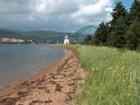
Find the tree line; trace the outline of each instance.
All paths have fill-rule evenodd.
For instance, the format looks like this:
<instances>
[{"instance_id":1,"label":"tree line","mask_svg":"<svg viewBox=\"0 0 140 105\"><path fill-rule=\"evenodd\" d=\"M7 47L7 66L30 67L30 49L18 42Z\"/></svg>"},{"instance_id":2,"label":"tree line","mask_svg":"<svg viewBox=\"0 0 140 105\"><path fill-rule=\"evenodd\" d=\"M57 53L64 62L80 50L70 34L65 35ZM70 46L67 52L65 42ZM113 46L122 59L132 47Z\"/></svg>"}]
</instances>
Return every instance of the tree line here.
<instances>
[{"instance_id":1,"label":"tree line","mask_svg":"<svg viewBox=\"0 0 140 105\"><path fill-rule=\"evenodd\" d=\"M85 43L99 46L107 46L119 48L126 48L131 50L135 50L140 49L140 0L134 0L134 1L129 11L128 12L124 6L123 6L122 2L118 2L113 10L112 14L112 20L108 22L103 22L98 26L94 36L89 36L85 39Z\"/></svg>"}]
</instances>

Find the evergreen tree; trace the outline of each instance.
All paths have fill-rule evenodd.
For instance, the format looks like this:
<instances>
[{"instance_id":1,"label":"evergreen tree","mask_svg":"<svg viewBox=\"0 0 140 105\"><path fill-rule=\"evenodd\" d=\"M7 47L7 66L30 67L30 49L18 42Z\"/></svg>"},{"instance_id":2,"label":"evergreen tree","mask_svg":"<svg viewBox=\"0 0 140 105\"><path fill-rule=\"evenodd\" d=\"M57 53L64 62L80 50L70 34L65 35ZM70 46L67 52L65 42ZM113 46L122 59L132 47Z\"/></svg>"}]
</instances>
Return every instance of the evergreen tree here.
<instances>
[{"instance_id":1,"label":"evergreen tree","mask_svg":"<svg viewBox=\"0 0 140 105\"><path fill-rule=\"evenodd\" d=\"M130 10L130 15L131 21L136 20L134 19L138 19L139 23L140 21L140 0L134 0L134 4L133 2L131 9Z\"/></svg>"},{"instance_id":2,"label":"evergreen tree","mask_svg":"<svg viewBox=\"0 0 140 105\"><path fill-rule=\"evenodd\" d=\"M111 22L112 25L115 25L117 20L121 17L126 17L127 16L127 12L125 8L122 4L122 2L118 2L116 5L116 6L113 10L112 14L112 18L113 18Z\"/></svg>"},{"instance_id":3,"label":"evergreen tree","mask_svg":"<svg viewBox=\"0 0 140 105\"><path fill-rule=\"evenodd\" d=\"M128 13L127 12L121 2L118 2L116 6L113 11L112 16L113 18L111 22L111 31L109 35L108 41L107 42L109 46L113 46L119 48L123 48L125 45L125 36L127 28L127 18L126 18Z\"/></svg>"},{"instance_id":4,"label":"evergreen tree","mask_svg":"<svg viewBox=\"0 0 140 105\"><path fill-rule=\"evenodd\" d=\"M139 26L140 22L140 0L134 0L134 1L131 8L130 9L129 18L128 16L129 20L129 24L130 22L129 27L128 31L127 29L126 38L127 42L126 43L127 48L132 49L130 50L134 50L138 48L139 46L139 42L140 44L139 40L140 36L139 37L140 29L140 24Z\"/></svg>"},{"instance_id":5,"label":"evergreen tree","mask_svg":"<svg viewBox=\"0 0 140 105\"><path fill-rule=\"evenodd\" d=\"M95 33L94 42L95 45L106 45L106 44L108 37L109 31L110 33L109 23L101 23L97 29Z\"/></svg>"},{"instance_id":6,"label":"evergreen tree","mask_svg":"<svg viewBox=\"0 0 140 105\"><path fill-rule=\"evenodd\" d=\"M126 30L127 24L126 26L125 18L123 17L119 17L116 22L116 24L113 28L113 31L112 29L109 37L108 40L108 45L111 46L119 48L123 48L124 47L126 42L125 38Z\"/></svg>"},{"instance_id":7,"label":"evergreen tree","mask_svg":"<svg viewBox=\"0 0 140 105\"><path fill-rule=\"evenodd\" d=\"M130 10L127 15L126 20L128 26L130 26L136 18L137 19L138 19L140 23L140 0L134 0L134 1L130 9Z\"/></svg>"},{"instance_id":8,"label":"evergreen tree","mask_svg":"<svg viewBox=\"0 0 140 105\"><path fill-rule=\"evenodd\" d=\"M140 23L138 19L135 19L129 28L126 34L126 40L127 38L126 43L127 41L126 46L131 50L135 50L140 47Z\"/></svg>"},{"instance_id":9,"label":"evergreen tree","mask_svg":"<svg viewBox=\"0 0 140 105\"><path fill-rule=\"evenodd\" d=\"M88 37L87 35L87 37L84 41L85 44L92 44L93 40L93 37L89 35Z\"/></svg>"}]
</instances>

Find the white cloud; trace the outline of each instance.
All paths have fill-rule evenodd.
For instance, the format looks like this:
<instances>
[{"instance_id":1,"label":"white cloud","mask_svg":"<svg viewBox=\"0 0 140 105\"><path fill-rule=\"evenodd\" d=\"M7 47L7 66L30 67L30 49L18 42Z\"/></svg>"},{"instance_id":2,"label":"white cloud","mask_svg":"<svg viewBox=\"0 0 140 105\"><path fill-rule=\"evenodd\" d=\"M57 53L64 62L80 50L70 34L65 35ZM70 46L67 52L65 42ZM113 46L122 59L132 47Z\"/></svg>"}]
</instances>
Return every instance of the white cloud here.
<instances>
[{"instance_id":1,"label":"white cloud","mask_svg":"<svg viewBox=\"0 0 140 105\"><path fill-rule=\"evenodd\" d=\"M2 22L3 26L8 26L7 19L11 24L11 25L16 27L19 28L19 25L21 29L27 27L27 29L35 28L42 29L47 29L63 31L68 31L75 30L79 27L90 24L94 24L97 25L102 21L107 21L111 19L111 17L110 13L112 12L113 4L113 0L0 0L0 19ZM16 24L13 22L16 21ZM18 23L20 24L17 25L17 22ZM20 19L18 18L21 17ZM11 19L11 23L10 21Z\"/></svg>"},{"instance_id":2,"label":"white cloud","mask_svg":"<svg viewBox=\"0 0 140 105\"><path fill-rule=\"evenodd\" d=\"M106 17L106 20L104 21L111 21L112 19L112 17L110 13L108 13Z\"/></svg>"},{"instance_id":3,"label":"white cloud","mask_svg":"<svg viewBox=\"0 0 140 105\"><path fill-rule=\"evenodd\" d=\"M112 7L109 7L105 8L105 11L110 13L111 11L112 13L113 9Z\"/></svg>"},{"instance_id":4,"label":"white cloud","mask_svg":"<svg viewBox=\"0 0 140 105\"><path fill-rule=\"evenodd\" d=\"M37 12L44 12L45 10L45 4L41 3L37 6Z\"/></svg>"},{"instance_id":5,"label":"white cloud","mask_svg":"<svg viewBox=\"0 0 140 105\"><path fill-rule=\"evenodd\" d=\"M88 15L93 14L91 15L95 14L98 14L103 12L104 10L105 9L110 8L106 6L110 6L111 2L112 4L111 0L99 0L95 2L95 3L87 5L82 4L82 5L79 9L74 15L75 16Z\"/></svg>"},{"instance_id":6,"label":"white cloud","mask_svg":"<svg viewBox=\"0 0 140 105\"><path fill-rule=\"evenodd\" d=\"M111 14L111 13L113 9L113 4L112 0L97 0L92 3L87 5L86 4L82 4L79 8L80 9L71 15L71 16L76 19L80 24L81 22L81 25L88 24L92 24L97 25L103 21L110 21L112 19Z\"/></svg>"}]
</instances>

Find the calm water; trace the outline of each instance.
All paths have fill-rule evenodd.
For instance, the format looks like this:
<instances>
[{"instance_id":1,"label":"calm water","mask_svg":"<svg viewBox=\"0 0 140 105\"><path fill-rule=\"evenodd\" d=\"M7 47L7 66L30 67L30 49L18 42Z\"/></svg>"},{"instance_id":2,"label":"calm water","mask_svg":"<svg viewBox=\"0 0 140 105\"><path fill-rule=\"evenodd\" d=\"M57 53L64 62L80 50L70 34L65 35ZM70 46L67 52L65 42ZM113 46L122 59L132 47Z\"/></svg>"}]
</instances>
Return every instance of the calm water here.
<instances>
[{"instance_id":1,"label":"calm water","mask_svg":"<svg viewBox=\"0 0 140 105\"><path fill-rule=\"evenodd\" d=\"M60 59L63 58L65 51L64 49L52 48L46 45L0 45L0 88L2 88L12 84L17 83L17 82L22 80L26 77L37 72L41 69L47 68L50 64L54 63Z\"/></svg>"}]
</instances>

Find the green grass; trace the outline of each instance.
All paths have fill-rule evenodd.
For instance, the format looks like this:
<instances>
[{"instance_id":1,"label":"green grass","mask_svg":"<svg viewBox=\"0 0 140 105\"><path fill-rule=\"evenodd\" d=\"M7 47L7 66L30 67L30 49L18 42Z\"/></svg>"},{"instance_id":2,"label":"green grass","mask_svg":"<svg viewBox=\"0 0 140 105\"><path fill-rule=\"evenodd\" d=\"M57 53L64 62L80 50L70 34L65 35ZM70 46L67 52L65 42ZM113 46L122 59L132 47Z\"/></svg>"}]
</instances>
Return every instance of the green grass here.
<instances>
[{"instance_id":1,"label":"green grass","mask_svg":"<svg viewBox=\"0 0 140 105\"><path fill-rule=\"evenodd\" d=\"M79 55L80 61L82 66L87 70L88 74L83 90L77 97L76 99L77 99L76 105L140 105L140 53L138 52L127 51L123 51L113 48L102 47L86 46L79 45L77 46L68 46L76 49Z\"/></svg>"}]
</instances>

